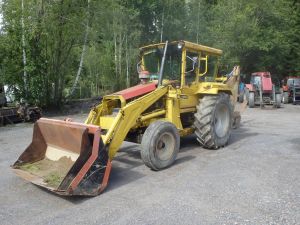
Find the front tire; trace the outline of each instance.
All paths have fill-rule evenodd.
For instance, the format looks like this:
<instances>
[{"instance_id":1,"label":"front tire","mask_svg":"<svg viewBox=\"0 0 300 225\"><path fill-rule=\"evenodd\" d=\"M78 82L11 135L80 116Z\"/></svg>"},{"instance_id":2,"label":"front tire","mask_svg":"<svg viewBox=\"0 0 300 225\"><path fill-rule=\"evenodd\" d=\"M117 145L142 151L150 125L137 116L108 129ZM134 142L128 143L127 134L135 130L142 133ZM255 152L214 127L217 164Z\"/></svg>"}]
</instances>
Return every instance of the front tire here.
<instances>
[{"instance_id":1,"label":"front tire","mask_svg":"<svg viewBox=\"0 0 300 225\"><path fill-rule=\"evenodd\" d=\"M233 120L233 107L230 101L229 94L221 93L216 96L205 96L201 99L197 108L197 113L195 113L195 120L194 124L195 128L195 133L200 144L204 147L210 149L217 149L226 145L230 137Z\"/></svg>"},{"instance_id":2,"label":"front tire","mask_svg":"<svg viewBox=\"0 0 300 225\"><path fill-rule=\"evenodd\" d=\"M146 166L154 170L160 170L172 165L176 158L179 150L180 144L180 138L179 133L175 125L169 122L163 121L156 121L151 123L144 133L141 144L141 157Z\"/></svg>"},{"instance_id":3,"label":"front tire","mask_svg":"<svg viewBox=\"0 0 300 225\"><path fill-rule=\"evenodd\" d=\"M250 89L246 88L245 93L247 103L248 105L249 99L249 90Z\"/></svg>"},{"instance_id":4,"label":"front tire","mask_svg":"<svg viewBox=\"0 0 300 225\"><path fill-rule=\"evenodd\" d=\"M283 92L282 100L283 104L288 104L289 100L289 96L288 92Z\"/></svg>"},{"instance_id":5,"label":"front tire","mask_svg":"<svg viewBox=\"0 0 300 225\"><path fill-rule=\"evenodd\" d=\"M281 94L277 93L279 94L275 94L275 103L274 107L276 108L280 108L281 106Z\"/></svg>"},{"instance_id":6,"label":"front tire","mask_svg":"<svg viewBox=\"0 0 300 225\"><path fill-rule=\"evenodd\" d=\"M255 97L254 92L249 92L249 108L253 108L255 104Z\"/></svg>"}]
</instances>

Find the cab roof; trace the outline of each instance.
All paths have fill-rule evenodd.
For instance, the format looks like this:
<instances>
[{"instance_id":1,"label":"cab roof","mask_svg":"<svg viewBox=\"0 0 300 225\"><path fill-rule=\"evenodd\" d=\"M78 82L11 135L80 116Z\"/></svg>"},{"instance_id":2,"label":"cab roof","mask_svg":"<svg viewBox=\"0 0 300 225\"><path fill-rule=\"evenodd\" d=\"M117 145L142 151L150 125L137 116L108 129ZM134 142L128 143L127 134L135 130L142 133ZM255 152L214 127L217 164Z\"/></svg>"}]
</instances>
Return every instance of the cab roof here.
<instances>
[{"instance_id":1,"label":"cab roof","mask_svg":"<svg viewBox=\"0 0 300 225\"><path fill-rule=\"evenodd\" d=\"M182 44L182 47L186 48L186 49L194 51L199 52L203 51L204 52L219 56L221 56L223 52L219 49L213 48L206 46L190 42L182 40L178 41L173 41L168 44L173 45ZM153 44L145 46L144 46L140 48L140 51L145 51L150 49L164 47L165 43L165 42L161 43Z\"/></svg>"},{"instance_id":2,"label":"cab roof","mask_svg":"<svg viewBox=\"0 0 300 225\"><path fill-rule=\"evenodd\" d=\"M285 78L287 79L300 79L300 76L289 76L287 77Z\"/></svg>"}]
</instances>

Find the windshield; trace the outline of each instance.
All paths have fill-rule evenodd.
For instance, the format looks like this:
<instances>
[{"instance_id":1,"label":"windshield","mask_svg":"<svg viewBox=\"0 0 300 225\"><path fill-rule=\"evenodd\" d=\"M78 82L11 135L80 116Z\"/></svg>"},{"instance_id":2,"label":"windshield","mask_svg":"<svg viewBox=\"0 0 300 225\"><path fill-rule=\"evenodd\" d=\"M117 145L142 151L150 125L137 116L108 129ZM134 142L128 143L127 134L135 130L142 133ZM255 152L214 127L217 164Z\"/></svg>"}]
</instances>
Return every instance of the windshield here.
<instances>
[{"instance_id":1,"label":"windshield","mask_svg":"<svg viewBox=\"0 0 300 225\"><path fill-rule=\"evenodd\" d=\"M165 62L163 74L163 79L176 80L180 80L181 66L181 56L182 58L181 49L177 49L177 45L170 45L167 49ZM143 70L145 70L149 71L151 80L152 79L158 79L159 72L164 50L163 48L156 48L145 52L143 56Z\"/></svg>"},{"instance_id":2,"label":"windshield","mask_svg":"<svg viewBox=\"0 0 300 225\"><path fill-rule=\"evenodd\" d=\"M295 84L296 86L300 86L300 78L298 79L288 79L288 82L287 83L289 86Z\"/></svg>"},{"instance_id":3,"label":"windshield","mask_svg":"<svg viewBox=\"0 0 300 225\"><path fill-rule=\"evenodd\" d=\"M261 82L261 77L259 76L252 76L251 79L251 83L255 85L259 86Z\"/></svg>"}]
</instances>

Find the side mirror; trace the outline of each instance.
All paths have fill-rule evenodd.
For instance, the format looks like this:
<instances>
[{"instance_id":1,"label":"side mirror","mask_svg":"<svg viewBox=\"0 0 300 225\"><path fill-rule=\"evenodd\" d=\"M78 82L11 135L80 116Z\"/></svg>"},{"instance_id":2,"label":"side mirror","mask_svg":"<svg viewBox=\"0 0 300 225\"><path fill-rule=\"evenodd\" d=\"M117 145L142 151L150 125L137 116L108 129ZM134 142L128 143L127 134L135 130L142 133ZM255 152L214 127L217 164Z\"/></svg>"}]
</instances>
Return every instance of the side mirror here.
<instances>
[{"instance_id":1,"label":"side mirror","mask_svg":"<svg viewBox=\"0 0 300 225\"><path fill-rule=\"evenodd\" d=\"M186 56L186 58L190 60L192 64L192 68L188 71L184 72L187 73L189 73L195 70L195 69L198 64L198 57L193 57L193 58L189 56Z\"/></svg>"}]
</instances>

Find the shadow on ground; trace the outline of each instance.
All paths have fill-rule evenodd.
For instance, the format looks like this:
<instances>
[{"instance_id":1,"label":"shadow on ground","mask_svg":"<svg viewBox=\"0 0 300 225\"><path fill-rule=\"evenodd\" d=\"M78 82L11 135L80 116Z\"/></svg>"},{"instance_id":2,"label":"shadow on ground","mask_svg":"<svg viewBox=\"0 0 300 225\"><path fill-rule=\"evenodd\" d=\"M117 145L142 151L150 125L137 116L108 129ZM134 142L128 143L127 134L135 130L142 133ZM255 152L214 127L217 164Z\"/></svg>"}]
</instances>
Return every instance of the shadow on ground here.
<instances>
[{"instance_id":1,"label":"shadow on ground","mask_svg":"<svg viewBox=\"0 0 300 225\"><path fill-rule=\"evenodd\" d=\"M246 128L243 124L240 128L233 130L229 141L229 145L243 141L243 140L248 138L251 137L259 135L259 133L257 132L249 132L249 130L250 129Z\"/></svg>"},{"instance_id":2,"label":"shadow on ground","mask_svg":"<svg viewBox=\"0 0 300 225\"><path fill-rule=\"evenodd\" d=\"M113 190L121 187L142 178L146 176L144 173L136 171L135 168L142 166L146 167L145 166L141 158L140 153L140 145L130 143L132 144L127 144L121 148L117 155L112 162L112 169L109 180L109 183L106 189L101 195ZM181 140L181 148L176 160L173 165L178 165L187 162L197 157L185 154L188 150L194 147L199 145L195 137L191 136L192 137L186 137ZM79 204L91 198L89 197L78 196L66 197L62 196L62 198L71 202L74 204ZM53 195L59 196L51 192L39 187L41 189Z\"/></svg>"}]
</instances>

